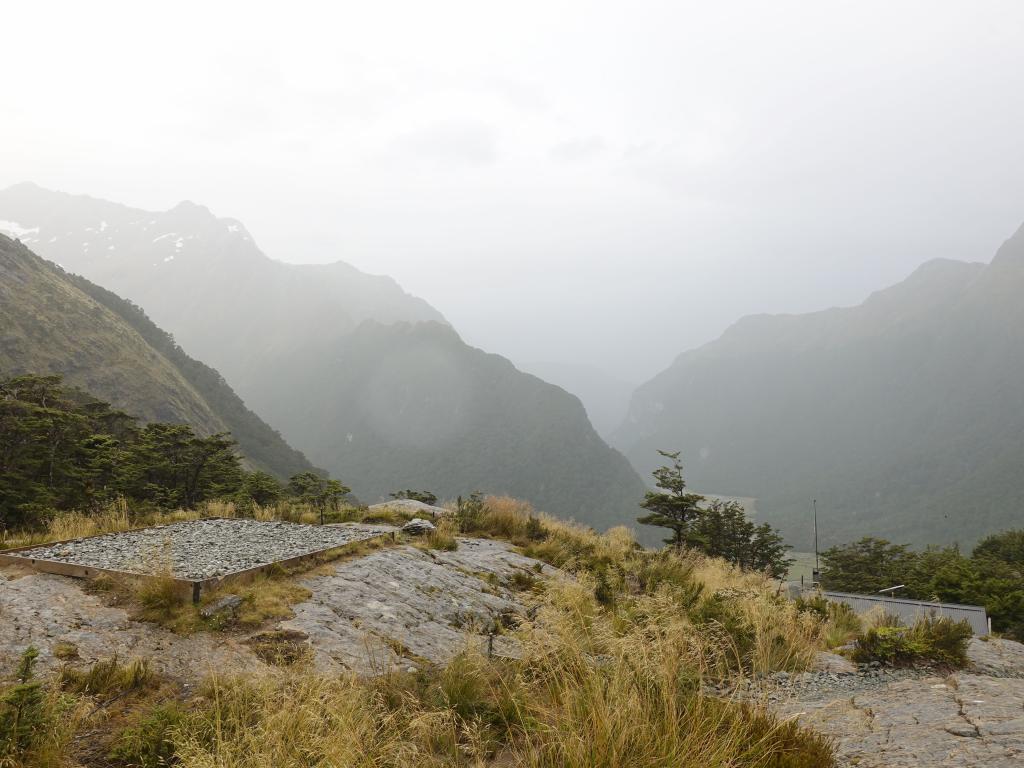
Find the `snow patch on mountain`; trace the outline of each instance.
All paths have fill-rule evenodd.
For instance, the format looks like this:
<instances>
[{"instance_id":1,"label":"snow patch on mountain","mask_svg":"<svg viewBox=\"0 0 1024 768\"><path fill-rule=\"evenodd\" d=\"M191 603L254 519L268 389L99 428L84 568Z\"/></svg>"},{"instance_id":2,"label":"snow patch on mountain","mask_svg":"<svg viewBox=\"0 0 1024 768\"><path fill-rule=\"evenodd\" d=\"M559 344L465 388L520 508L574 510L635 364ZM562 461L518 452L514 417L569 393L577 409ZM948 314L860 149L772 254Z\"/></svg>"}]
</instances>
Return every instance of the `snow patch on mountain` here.
<instances>
[{"instance_id":1,"label":"snow patch on mountain","mask_svg":"<svg viewBox=\"0 0 1024 768\"><path fill-rule=\"evenodd\" d=\"M25 240L25 238L39 233L39 227L25 227L19 223L14 221L0 219L0 232L14 238Z\"/></svg>"}]
</instances>

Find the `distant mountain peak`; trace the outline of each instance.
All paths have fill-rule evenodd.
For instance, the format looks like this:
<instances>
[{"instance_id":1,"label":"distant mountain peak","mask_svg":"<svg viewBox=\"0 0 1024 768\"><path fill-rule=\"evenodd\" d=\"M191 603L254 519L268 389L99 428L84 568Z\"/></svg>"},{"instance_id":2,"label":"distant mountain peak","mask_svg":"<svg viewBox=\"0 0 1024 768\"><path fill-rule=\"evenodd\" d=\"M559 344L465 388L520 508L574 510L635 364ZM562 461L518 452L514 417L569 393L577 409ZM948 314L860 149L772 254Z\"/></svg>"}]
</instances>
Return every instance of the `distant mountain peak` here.
<instances>
[{"instance_id":1,"label":"distant mountain peak","mask_svg":"<svg viewBox=\"0 0 1024 768\"><path fill-rule=\"evenodd\" d=\"M809 500L818 498L823 540L832 545L870 534L912 544L968 542L1019 522L1024 452L1024 307L1019 300L1024 286L1024 226L1002 245L991 264L934 259L921 265L903 281L873 293L860 305L797 315L755 316L739 321L715 341L685 354L633 394L629 416L614 438L643 473L657 467L657 448L681 449L692 486L704 492L757 498L757 516L778 526L796 547L808 545Z\"/></svg>"},{"instance_id":2,"label":"distant mountain peak","mask_svg":"<svg viewBox=\"0 0 1024 768\"><path fill-rule=\"evenodd\" d=\"M1017 265L1024 264L1024 224L1022 224L1012 236L1003 243L997 251L992 263L994 265L1016 264Z\"/></svg>"},{"instance_id":3,"label":"distant mountain peak","mask_svg":"<svg viewBox=\"0 0 1024 768\"><path fill-rule=\"evenodd\" d=\"M215 218L211 211L205 206L189 200L183 200L170 209L169 213L181 213L192 214L206 217Z\"/></svg>"}]
</instances>

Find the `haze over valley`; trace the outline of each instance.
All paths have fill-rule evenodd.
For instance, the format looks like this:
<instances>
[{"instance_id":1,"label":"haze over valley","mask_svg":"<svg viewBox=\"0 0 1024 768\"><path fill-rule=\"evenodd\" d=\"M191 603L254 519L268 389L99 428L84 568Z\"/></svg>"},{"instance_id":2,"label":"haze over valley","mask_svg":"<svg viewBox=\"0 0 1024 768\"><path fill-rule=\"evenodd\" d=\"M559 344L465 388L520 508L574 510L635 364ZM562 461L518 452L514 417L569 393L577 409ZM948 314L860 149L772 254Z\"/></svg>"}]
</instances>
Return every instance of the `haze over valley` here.
<instances>
[{"instance_id":1,"label":"haze over valley","mask_svg":"<svg viewBox=\"0 0 1024 768\"><path fill-rule=\"evenodd\" d=\"M1024 4L1010 0L775 0L531 0L501 4L472 0L256 3L33 0L3 8L0 93L0 768L974 768L1021 768L1024 753Z\"/></svg>"}]
</instances>

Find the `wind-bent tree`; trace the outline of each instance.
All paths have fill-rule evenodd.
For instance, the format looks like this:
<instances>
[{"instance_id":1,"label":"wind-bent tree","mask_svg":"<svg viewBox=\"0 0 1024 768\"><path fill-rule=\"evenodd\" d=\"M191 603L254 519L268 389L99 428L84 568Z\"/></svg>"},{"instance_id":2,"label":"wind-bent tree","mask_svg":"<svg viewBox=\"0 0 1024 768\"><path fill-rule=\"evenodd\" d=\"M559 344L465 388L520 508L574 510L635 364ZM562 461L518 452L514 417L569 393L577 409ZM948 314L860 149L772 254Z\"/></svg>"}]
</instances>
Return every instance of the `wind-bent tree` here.
<instances>
[{"instance_id":1,"label":"wind-bent tree","mask_svg":"<svg viewBox=\"0 0 1024 768\"><path fill-rule=\"evenodd\" d=\"M674 534L664 542L677 548L689 547L711 556L723 558L743 569L765 572L776 578L783 578L792 562L786 555L788 549L779 533L766 523L757 526L749 520L742 506L734 501L714 500L704 506L705 496L687 492L679 452L658 451L661 455L671 460L671 464L658 469L653 473L660 492L647 491L641 506L649 510L649 514L637 519L639 523L669 528Z\"/></svg>"},{"instance_id":2,"label":"wind-bent tree","mask_svg":"<svg viewBox=\"0 0 1024 768\"><path fill-rule=\"evenodd\" d=\"M673 535L663 541L679 549L692 543L691 533L694 522L702 514L699 504L705 500L703 496L686 492L686 485L683 475L683 466L679 459L680 452L670 452L659 450L659 454L671 460L671 465L661 467L653 472L659 492L646 491L644 501L639 505L648 510L648 514L637 519L640 524L669 528Z\"/></svg>"},{"instance_id":3,"label":"wind-bent tree","mask_svg":"<svg viewBox=\"0 0 1024 768\"><path fill-rule=\"evenodd\" d=\"M769 573L773 578L783 578L793 561L786 554L788 547L779 533L768 524L755 525L747 516L743 507L737 502L716 499L705 507L691 528L692 545L709 555L723 558L743 569Z\"/></svg>"}]
</instances>

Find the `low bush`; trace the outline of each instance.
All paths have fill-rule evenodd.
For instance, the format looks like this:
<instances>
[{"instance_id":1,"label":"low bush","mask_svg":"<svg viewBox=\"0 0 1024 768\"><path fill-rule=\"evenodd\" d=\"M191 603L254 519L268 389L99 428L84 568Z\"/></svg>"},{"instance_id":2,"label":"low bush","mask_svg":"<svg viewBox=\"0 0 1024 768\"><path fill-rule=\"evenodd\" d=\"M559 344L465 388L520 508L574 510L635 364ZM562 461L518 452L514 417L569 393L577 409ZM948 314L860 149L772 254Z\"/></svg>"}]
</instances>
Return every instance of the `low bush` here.
<instances>
[{"instance_id":1,"label":"low bush","mask_svg":"<svg viewBox=\"0 0 1024 768\"><path fill-rule=\"evenodd\" d=\"M910 665L923 662L930 662L956 668L964 667L967 662L966 649L973 633L969 624L965 621L955 622L947 617L927 617L918 620L912 627L894 626L879 626L869 628L857 641L853 654L855 660L861 663L875 661L896 665Z\"/></svg>"},{"instance_id":2,"label":"low bush","mask_svg":"<svg viewBox=\"0 0 1024 768\"><path fill-rule=\"evenodd\" d=\"M435 529L422 538L421 540L428 549L448 551L455 551L458 547L458 542L456 537L458 533L458 528L455 522L446 518L438 519Z\"/></svg>"},{"instance_id":3,"label":"low bush","mask_svg":"<svg viewBox=\"0 0 1024 768\"><path fill-rule=\"evenodd\" d=\"M173 764L175 750L174 741L174 732L185 720L185 712L178 702L170 702L157 705L150 710L137 713L134 721L123 729L113 742L106 758L117 765L131 766L133 768L159 768Z\"/></svg>"},{"instance_id":4,"label":"low bush","mask_svg":"<svg viewBox=\"0 0 1024 768\"><path fill-rule=\"evenodd\" d=\"M54 768L65 765L66 750L73 736L79 714L74 702L64 697L55 688L43 684L35 675L35 664L38 657L38 649L29 646L22 655L15 676L15 683L6 687L0 686L0 765L4 768Z\"/></svg>"}]
</instances>

